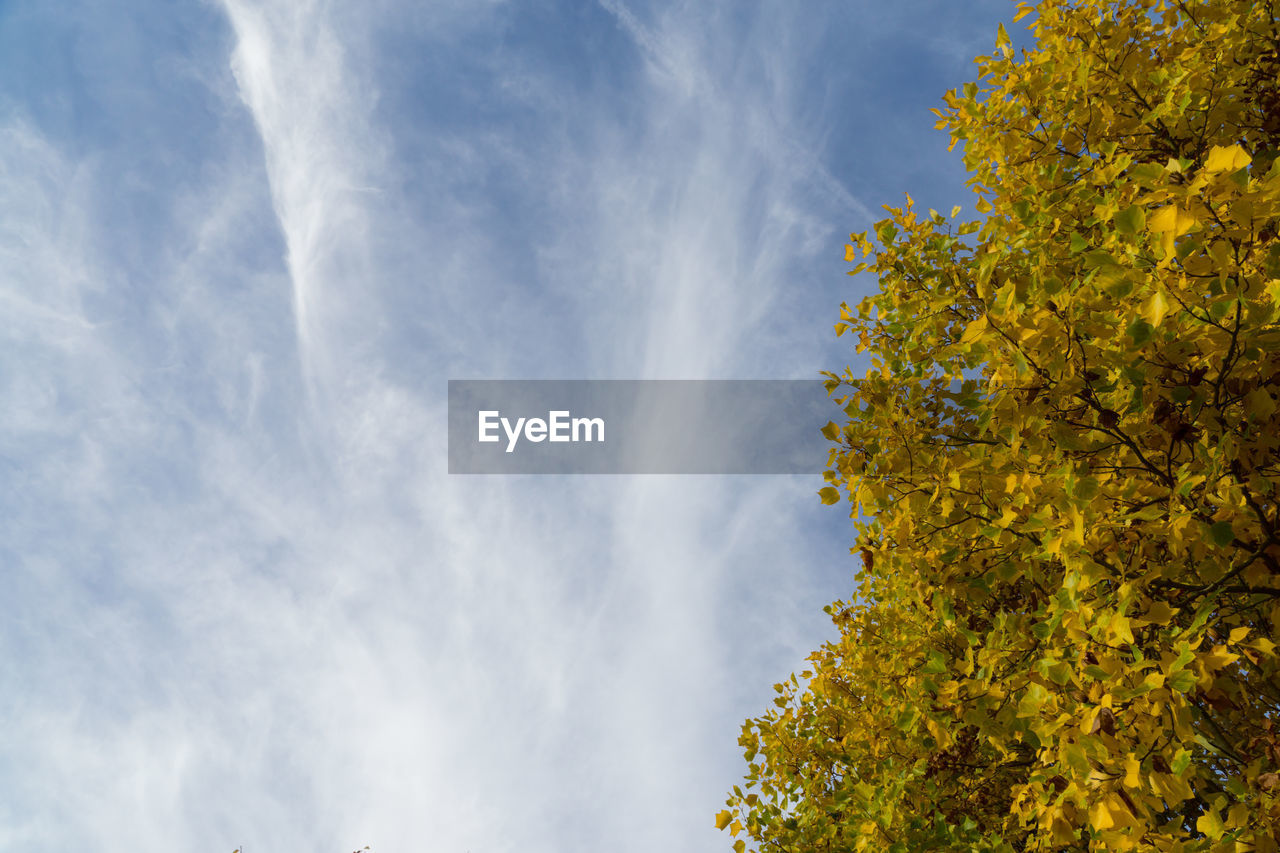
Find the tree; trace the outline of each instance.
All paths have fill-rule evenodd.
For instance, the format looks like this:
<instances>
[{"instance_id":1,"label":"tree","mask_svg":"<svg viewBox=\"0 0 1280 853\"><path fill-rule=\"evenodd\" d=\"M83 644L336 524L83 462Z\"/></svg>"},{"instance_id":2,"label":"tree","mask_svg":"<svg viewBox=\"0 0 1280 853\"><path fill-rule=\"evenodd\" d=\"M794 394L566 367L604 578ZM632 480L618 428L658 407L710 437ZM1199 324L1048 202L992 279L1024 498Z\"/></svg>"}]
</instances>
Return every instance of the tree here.
<instances>
[{"instance_id":1,"label":"tree","mask_svg":"<svg viewBox=\"0 0 1280 853\"><path fill-rule=\"evenodd\" d=\"M879 276L879 294L843 311L836 333L851 332L872 363L864 377L829 373L828 390L847 403L848 422L825 430L833 444L823 501L848 499L862 559L854 597L828 607L841 636L811 655L809 670L776 685L775 709L742 727L748 773L715 822L758 850L1280 851L1280 459L1280 22L1276 0L1046 0L1020 6L1015 20L1033 14L1034 47L1016 55L1002 26L994 54L978 58L979 81L947 94L938 122L962 148L981 221L918 212L909 198L868 234L852 234L846 257Z\"/></svg>"}]
</instances>

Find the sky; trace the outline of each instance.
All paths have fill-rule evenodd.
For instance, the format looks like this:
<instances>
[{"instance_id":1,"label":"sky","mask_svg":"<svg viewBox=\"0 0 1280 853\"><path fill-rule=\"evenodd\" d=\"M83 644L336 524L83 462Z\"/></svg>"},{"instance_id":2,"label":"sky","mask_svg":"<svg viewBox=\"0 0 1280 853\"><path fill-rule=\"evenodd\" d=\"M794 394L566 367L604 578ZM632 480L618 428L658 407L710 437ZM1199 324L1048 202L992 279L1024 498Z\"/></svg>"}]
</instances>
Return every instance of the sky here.
<instances>
[{"instance_id":1,"label":"sky","mask_svg":"<svg viewBox=\"0 0 1280 853\"><path fill-rule=\"evenodd\" d=\"M449 476L446 461L447 379L800 379L855 363L852 344L833 335L840 301L857 302L876 282L847 276L842 245L908 191L922 208L971 204L959 155L932 123L944 91L968 81L1015 8L1004 0L804 3L329 0L0 0L0 840L0 850L255 853L394 851L501 853L728 850L713 816L746 768L737 740L743 719L765 713L777 683L833 634L821 607L851 594L855 569L847 508L821 506L819 476Z\"/></svg>"}]
</instances>

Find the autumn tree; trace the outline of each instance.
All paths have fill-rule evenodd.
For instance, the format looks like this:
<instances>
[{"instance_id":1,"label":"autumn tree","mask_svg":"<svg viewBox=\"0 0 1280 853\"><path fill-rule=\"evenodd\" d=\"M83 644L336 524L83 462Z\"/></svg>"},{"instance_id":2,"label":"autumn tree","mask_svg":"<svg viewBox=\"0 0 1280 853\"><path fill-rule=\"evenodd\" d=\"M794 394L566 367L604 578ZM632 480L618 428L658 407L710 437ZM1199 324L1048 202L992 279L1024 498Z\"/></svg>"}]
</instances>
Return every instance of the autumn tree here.
<instances>
[{"instance_id":1,"label":"autumn tree","mask_svg":"<svg viewBox=\"0 0 1280 853\"><path fill-rule=\"evenodd\" d=\"M848 423L827 426L834 443L823 500L849 502L861 558L854 595L828 608L841 637L812 654L808 670L777 686L776 707L742 728L749 773L717 818L738 850L785 851L1280 851L1280 498L1280 240L1280 5L1274 0L1046 0L1020 6L1015 21L1030 16L1033 47L1015 54L1002 27L993 54L977 59L979 80L947 94L937 122L961 147L981 220L967 221L906 205L851 241L846 258L879 277L879 293L843 313L836 333L850 333L872 365L865 375L829 374L828 389L847 403Z\"/></svg>"}]
</instances>

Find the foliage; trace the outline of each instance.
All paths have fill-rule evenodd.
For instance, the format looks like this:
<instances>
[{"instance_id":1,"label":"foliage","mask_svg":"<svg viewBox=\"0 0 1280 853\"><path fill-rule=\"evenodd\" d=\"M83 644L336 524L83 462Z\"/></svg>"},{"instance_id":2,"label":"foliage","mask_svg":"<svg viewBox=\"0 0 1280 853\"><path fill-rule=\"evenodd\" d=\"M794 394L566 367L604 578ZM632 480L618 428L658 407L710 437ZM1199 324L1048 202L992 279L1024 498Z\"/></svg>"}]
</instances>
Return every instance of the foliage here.
<instances>
[{"instance_id":1,"label":"foliage","mask_svg":"<svg viewBox=\"0 0 1280 853\"><path fill-rule=\"evenodd\" d=\"M962 148L982 221L918 213L909 199L867 234L852 235L847 257L879 276L880 293L843 314L837 333L851 332L873 365L863 378L829 373L828 390L847 397L848 424L827 426L833 442L826 503L848 494L862 561L855 598L828 607L841 636L812 655L810 670L777 686L776 708L742 729L749 771L716 824L762 851L1078 850L1259 851L1280 850L1280 499L1280 240L1280 4L1250 0L1046 0L1018 15L1034 14L1035 47L1016 56L1002 27L994 55L978 58L980 81L947 94L939 123Z\"/></svg>"}]
</instances>

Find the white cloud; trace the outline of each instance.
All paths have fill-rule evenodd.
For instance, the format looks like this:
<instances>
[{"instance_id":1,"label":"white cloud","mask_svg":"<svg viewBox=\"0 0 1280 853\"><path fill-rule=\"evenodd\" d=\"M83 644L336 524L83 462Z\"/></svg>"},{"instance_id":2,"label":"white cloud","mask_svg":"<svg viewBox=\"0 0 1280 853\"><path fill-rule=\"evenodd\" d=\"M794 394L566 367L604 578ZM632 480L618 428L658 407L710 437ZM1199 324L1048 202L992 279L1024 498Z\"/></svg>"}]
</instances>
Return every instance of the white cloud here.
<instances>
[{"instance_id":1,"label":"white cloud","mask_svg":"<svg viewBox=\"0 0 1280 853\"><path fill-rule=\"evenodd\" d=\"M444 380L451 376L761 377L809 374L822 345L793 335L794 289L858 203L824 168L819 133L796 118L802 80L790 57L810 36L797 29L784 50L743 24L733 7L639 10L609 5L623 29L617 86L565 91L548 57L501 44L510 9L434 14L395 5L225 1L233 81L245 113L220 115L221 133L188 185L150 189L171 199L176 218L153 236L152 276L139 282L111 250L113 189L128 179L17 122L0 135L3 194L25 201L0 221L0 247L15 273L0 289L23 370L4 370L0 446L23 491L8 519L15 607L0 635L5 660L21 662L16 689L0 708L5 774L9 843L30 849L211 850L479 850L720 849L710 817L739 772L737 725L821 632L823 561L844 549L811 533L814 484L770 478L448 478L443 454ZM425 51L463 51L449 40L489 39L475 87L521 115L522 125L435 103L412 113L386 56L399 23ZM788 33L781 17L760 27Z\"/></svg>"}]
</instances>

